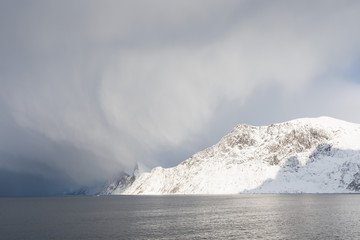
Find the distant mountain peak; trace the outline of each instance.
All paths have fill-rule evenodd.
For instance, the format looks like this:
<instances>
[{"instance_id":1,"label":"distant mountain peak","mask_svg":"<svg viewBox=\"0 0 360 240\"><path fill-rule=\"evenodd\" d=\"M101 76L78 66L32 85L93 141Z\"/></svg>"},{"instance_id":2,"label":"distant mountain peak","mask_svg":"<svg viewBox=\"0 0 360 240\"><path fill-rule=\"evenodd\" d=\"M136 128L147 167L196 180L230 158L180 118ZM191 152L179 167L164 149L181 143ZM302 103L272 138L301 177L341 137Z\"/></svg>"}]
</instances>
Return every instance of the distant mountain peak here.
<instances>
[{"instance_id":1,"label":"distant mountain peak","mask_svg":"<svg viewBox=\"0 0 360 240\"><path fill-rule=\"evenodd\" d=\"M122 172L116 176L106 184L104 188L100 193L100 195L120 194L126 190L129 186L131 186L136 179L140 174L138 165L136 162L132 175L130 175L124 172Z\"/></svg>"}]
</instances>

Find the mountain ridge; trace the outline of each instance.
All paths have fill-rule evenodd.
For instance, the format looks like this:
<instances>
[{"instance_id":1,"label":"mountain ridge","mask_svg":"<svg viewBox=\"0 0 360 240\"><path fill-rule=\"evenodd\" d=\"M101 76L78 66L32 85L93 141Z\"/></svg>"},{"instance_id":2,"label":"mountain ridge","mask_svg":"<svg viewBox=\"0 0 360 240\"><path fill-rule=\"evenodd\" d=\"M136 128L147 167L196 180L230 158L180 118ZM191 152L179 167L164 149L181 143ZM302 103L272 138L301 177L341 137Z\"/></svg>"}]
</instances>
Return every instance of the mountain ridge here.
<instances>
[{"instance_id":1,"label":"mountain ridge","mask_svg":"<svg viewBox=\"0 0 360 240\"><path fill-rule=\"evenodd\" d=\"M245 124L239 124L216 144L195 154L175 167L169 168L156 167L149 173L144 173L136 177L132 183L124 188L115 190L107 194L226 194L249 193L329 193L356 192L360 190L360 125L328 117L320 117L318 118L303 118L265 126L253 126Z\"/></svg>"}]
</instances>

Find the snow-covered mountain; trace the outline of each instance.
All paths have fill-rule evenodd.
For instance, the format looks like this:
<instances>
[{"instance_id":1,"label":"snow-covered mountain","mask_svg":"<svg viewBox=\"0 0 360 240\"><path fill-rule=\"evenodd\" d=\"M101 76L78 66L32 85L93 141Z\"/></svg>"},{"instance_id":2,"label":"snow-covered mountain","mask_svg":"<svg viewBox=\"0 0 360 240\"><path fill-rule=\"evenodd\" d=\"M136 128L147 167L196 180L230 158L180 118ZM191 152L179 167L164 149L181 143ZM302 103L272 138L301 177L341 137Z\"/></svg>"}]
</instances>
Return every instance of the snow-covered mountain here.
<instances>
[{"instance_id":1,"label":"snow-covered mountain","mask_svg":"<svg viewBox=\"0 0 360 240\"><path fill-rule=\"evenodd\" d=\"M81 195L85 196L98 195L109 195L120 194L126 190L135 180L139 175L139 168L137 164L136 165L132 175L130 175L122 171L114 176L112 178L105 182L96 184L91 186L84 186L72 191L65 193L65 195Z\"/></svg>"},{"instance_id":2,"label":"snow-covered mountain","mask_svg":"<svg viewBox=\"0 0 360 240\"><path fill-rule=\"evenodd\" d=\"M132 175L128 175L128 174L123 172L118 175L108 182L101 192L98 194L103 195L114 195L123 193L126 189L132 185L135 180L139 175L139 168L137 164L136 165Z\"/></svg>"},{"instance_id":3,"label":"snow-covered mountain","mask_svg":"<svg viewBox=\"0 0 360 240\"><path fill-rule=\"evenodd\" d=\"M217 144L198 153L173 168L156 167L151 172L141 174L130 184L125 187L116 188L106 193L111 194L225 194L248 193L333 193L356 192L360 191L360 125L346 122L327 117L300 119L268 126L251 126L243 124L237 126Z\"/></svg>"}]
</instances>

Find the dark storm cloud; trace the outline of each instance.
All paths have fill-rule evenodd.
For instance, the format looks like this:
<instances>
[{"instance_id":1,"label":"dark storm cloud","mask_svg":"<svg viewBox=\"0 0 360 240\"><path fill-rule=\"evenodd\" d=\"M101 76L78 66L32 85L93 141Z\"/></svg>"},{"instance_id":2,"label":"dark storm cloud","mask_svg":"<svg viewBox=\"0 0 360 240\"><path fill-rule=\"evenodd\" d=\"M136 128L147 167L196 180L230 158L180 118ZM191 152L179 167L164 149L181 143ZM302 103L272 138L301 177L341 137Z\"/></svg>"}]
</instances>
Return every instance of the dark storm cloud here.
<instances>
[{"instance_id":1,"label":"dark storm cloud","mask_svg":"<svg viewBox=\"0 0 360 240\"><path fill-rule=\"evenodd\" d=\"M0 168L3 179L27 179L34 188L43 188L43 183L49 181L48 187L58 182L58 190L99 180L124 169L131 169L137 160L145 168L157 165L172 166L194 153L214 143L238 123L267 124L302 117L328 115L360 123L360 114L353 110L358 108L359 96L358 68L360 48L360 35L358 28L360 5L357 1L190 1L33 1L2 1L0 11L0 111Z\"/></svg>"},{"instance_id":2,"label":"dark storm cloud","mask_svg":"<svg viewBox=\"0 0 360 240\"><path fill-rule=\"evenodd\" d=\"M1 134L0 141L0 196L21 196L54 195L68 192L79 186L88 184L91 185L103 180L104 176L110 173L103 167L94 154L84 149L80 149L75 147L69 143L61 141L55 141L36 131L19 126L10 115L7 108L0 104L1 117L0 122L0 130Z\"/></svg>"}]
</instances>

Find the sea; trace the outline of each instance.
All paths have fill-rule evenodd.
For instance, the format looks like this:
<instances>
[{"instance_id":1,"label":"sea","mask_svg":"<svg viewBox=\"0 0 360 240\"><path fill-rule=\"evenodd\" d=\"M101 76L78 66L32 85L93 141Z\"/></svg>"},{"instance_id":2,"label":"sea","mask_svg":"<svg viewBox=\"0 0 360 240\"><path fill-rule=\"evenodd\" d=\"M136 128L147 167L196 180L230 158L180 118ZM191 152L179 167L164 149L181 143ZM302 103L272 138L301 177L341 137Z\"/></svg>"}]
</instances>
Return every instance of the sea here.
<instances>
[{"instance_id":1,"label":"sea","mask_svg":"<svg viewBox=\"0 0 360 240\"><path fill-rule=\"evenodd\" d=\"M194 195L148 196L107 196L73 197L19 198L0 198L0 239L57 239L61 240L70 239L83 240L96 239L360 239L360 195L354 194L250 194L241 195L199 196Z\"/></svg>"}]
</instances>

